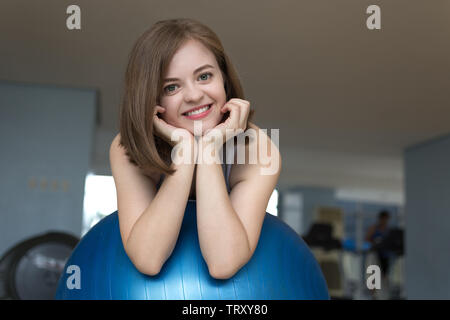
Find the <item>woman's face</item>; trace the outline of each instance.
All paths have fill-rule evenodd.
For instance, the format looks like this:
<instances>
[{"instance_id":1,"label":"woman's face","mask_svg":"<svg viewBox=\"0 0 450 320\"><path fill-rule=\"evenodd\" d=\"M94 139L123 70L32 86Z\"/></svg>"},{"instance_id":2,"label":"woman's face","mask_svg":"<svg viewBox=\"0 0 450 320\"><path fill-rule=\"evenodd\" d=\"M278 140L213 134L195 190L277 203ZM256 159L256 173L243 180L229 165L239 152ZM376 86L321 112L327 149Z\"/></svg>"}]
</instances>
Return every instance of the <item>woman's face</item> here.
<instances>
[{"instance_id":1,"label":"woman's face","mask_svg":"<svg viewBox=\"0 0 450 320\"><path fill-rule=\"evenodd\" d=\"M194 121L201 121L202 125L202 134L207 130L213 128L220 123L223 116L220 110L226 102L226 95L224 87L224 82L221 71L212 52L199 42L194 40L189 40L179 48L174 55L169 65L166 73L163 79L163 89L160 96L160 105L167 110L160 115L167 123L176 127L186 129L194 134ZM186 114L189 110L200 107L204 110L204 106L210 106L208 110L198 114Z\"/></svg>"}]
</instances>

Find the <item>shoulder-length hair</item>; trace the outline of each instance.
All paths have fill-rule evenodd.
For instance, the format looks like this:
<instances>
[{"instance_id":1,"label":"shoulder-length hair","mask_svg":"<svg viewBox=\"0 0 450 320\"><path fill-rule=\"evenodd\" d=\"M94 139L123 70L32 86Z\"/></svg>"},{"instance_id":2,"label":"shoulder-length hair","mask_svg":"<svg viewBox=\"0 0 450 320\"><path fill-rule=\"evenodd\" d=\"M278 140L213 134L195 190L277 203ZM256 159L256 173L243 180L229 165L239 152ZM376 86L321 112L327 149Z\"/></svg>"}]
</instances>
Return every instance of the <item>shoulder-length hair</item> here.
<instances>
[{"instance_id":1,"label":"shoulder-length hair","mask_svg":"<svg viewBox=\"0 0 450 320\"><path fill-rule=\"evenodd\" d=\"M157 22L139 37L130 53L124 81L124 90L119 115L120 143L125 149L130 161L136 165L147 175L157 172L172 175L176 170L171 167L171 146L165 141L154 134L153 121L154 107L159 104L159 98L162 92L164 75L174 54L186 40L196 40L200 42L214 54L223 76L227 101L233 98L244 99L244 93L236 71L230 60L226 54L219 38L211 29L197 21L190 19L172 19ZM248 122L252 118L254 111L252 108L249 115Z\"/></svg>"}]
</instances>

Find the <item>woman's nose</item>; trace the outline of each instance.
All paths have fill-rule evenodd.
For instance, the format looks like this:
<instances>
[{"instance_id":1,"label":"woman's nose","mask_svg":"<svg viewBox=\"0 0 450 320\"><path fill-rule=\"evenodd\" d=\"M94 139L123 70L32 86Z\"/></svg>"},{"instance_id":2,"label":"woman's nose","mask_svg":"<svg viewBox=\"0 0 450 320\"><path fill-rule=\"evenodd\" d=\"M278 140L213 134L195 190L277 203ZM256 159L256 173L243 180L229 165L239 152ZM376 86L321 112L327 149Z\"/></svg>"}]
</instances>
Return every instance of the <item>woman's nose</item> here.
<instances>
[{"instance_id":1,"label":"woman's nose","mask_svg":"<svg viewBox=\"0 0 450 320\"><path fill-rule=\"evenodd\" d=\"M193 84L186 86L184 95L186 102L195 102L201 100L201 99L203 96L203 92L197 85Z\"/></svg>"}]
</instances>

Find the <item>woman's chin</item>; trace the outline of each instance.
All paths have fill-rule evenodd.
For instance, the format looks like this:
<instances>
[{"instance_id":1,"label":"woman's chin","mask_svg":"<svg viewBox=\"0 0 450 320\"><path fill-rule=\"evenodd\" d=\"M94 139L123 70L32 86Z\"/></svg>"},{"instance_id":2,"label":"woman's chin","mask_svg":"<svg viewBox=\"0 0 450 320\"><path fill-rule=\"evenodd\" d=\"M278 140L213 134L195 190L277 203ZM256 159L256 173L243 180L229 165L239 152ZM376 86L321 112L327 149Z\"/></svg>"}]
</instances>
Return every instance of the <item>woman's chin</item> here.
<instances>
[{"instance_id":1,"label":"woman's chin","mask_svg":"<svg viewBox=\"0 0 450 320\"><path fill-rule=\"evenodd\" d=\"M218 121L206 121L198 120L194 122L187 128L186 129L194 135L199 135L203 136L206 132L216 127L220 122Z\"/></svg>"}]
</instances>

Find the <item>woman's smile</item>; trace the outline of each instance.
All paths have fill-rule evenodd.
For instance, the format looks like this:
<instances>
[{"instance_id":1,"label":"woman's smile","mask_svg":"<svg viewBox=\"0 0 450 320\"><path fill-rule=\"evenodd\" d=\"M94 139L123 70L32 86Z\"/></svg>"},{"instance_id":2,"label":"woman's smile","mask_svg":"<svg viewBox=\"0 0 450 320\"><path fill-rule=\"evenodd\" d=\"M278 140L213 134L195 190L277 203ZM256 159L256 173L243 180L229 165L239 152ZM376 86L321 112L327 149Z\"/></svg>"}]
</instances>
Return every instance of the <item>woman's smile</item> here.
<instances>
[{"instance_id":1,"label":"woman's smile","mask_svg":"<svg viewBox=\"0 0 450 320\"><path fill-rule=\"evenodd\" d=\"M192 109L189 111L182 114L189 119L194 120L198 120L206 117L211 112L212 108L212 104L210 104L202 106Z\"/></svg>"}]
</instances>

